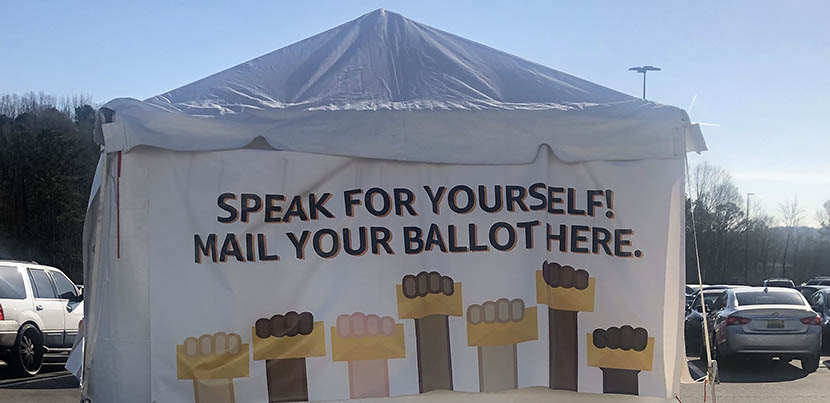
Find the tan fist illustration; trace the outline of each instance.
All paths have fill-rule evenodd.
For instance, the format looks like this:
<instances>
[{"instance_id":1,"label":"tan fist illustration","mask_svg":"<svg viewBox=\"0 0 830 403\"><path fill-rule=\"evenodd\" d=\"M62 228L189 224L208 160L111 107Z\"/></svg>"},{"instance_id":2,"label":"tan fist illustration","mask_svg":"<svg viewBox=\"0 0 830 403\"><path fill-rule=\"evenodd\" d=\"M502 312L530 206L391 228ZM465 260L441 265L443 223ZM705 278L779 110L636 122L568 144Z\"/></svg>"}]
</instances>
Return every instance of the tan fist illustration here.
<instances>
[{"instance_id":1,"label":"tan fist illustration","mask_svg":"<svg viewBox=\"0 0 830 403\"><path fill-rule=\"evenodd\" d=\"M405 357L404 329L402 324L396 324L394 318L387 316L381 317L377 315L357 312L350 315L346 314L337 317L336 326L331 328L332 352L332 361L348 361L348 366L350 393L351 398L389 397L388 359Z\"/></svg>"},{"instance_id":2,"label":"tan fist illustration","mask_svg":"<svg viewBox=\"0 0 830 403\"><path fill-rule=\"evenodd\" d=\"M437 390L452 390L453 386L448 316L462 316L461 283L456 283L449 277L434 271L429 273L425 271L415 275L407 275L403 277L401 284L397 285L398 318L415 320L418 371L419 375L419 389L421 393Z\"/></svg>"},{"instance_id":3,"label":"tan fist illustration","mask_svg":"<svg viewBox=\"0 0 830 403\"><path fill-rule=\"evenodd\" d=\"M192 380L194 388L194 398L196 403L204 403L235 402L233 378L245 377L249 376L249 345L243 344L240 335L233 333L218 332L212 335L208 334L203 335L198 338L192 337L186 338L182 344L176 346L177 378Z\"/></svg>"},{"instance_id":4,"label":"tan fist illustration","mask_svg":"<svg viewBox=\"0 0 830 403\"><path fill-rule=\"evenodd\" d=\"M468 345L478 347L480 392L486 392L498 391L518 388L517 343L538 339L537 312L536 307L526 308L523 300L502 298L495 301L487 301L480 305L476 304L467 307L467 327Z\"/></svg>"},{"instance_id":5,"label":"tan fist illustration","mask_svg":"<svg viewBox=\"0 0 830 403\"><path fill-rule=\"evenodd\" d=\"M655 341L653 337L649 337L646 329L640 327L634 328L628 325L620 327L611 327L607 329L597 329L591 334L587 334L587 364L591 367L599 367L603 373L603 393L612 393L638 395L638 375L640 371L651 371Z\"/></svg>"},{"instance_id":6,"label":"tan fist illustration","mask_svg":"<svg viewBox=\"0 0 830 403\"><path fill-rule=\"evenodd\" d=\"M283 315L278 314L271 317L258 319L252 329L253 360L265 360L269 402L300 401L308 401L308 384L306 368L306 357L321 357L326 355L324 321L314 322L313 315L309 312L298 313L291 311Z\"/></svg>"},{"instance_id":7,"label":"tan fist illustration","mask_svg":"<svg viewBox=\"0 0 830 403\"><path fill-rule=\"evenodd\" d=\"M595 279L590 277L588 272L582 269L575 269L570 266L545 261L542 265L542 270L536 272L537 303L548 305L549 322L550 368L550 388L556 389L576 391L578 383L578 373L577 312L593 312L594 308L595 284Z\"/></svg>"}]
</instances>

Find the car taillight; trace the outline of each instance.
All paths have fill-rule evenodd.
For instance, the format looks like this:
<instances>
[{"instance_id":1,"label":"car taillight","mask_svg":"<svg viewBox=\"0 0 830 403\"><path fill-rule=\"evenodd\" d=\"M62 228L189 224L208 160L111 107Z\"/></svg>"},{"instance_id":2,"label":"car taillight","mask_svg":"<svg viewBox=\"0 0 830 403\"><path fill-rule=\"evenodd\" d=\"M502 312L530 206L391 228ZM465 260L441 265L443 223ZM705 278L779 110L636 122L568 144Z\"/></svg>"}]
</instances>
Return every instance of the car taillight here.
<instances>
[{"instance_id":1,"label":"car taillight","mask_svg":"<svg viewBox=\"0 0 830 403\"><path fill-rule=\"evenodd\" d=\"M1 303L0 305L0 320L4 320L4 313L3 308Z\"/></svg>"},{"instance_id":2,"label":"car taillight","mask_svg":"<svg viewBox=\"0 0 830 403\"><path fill-rule=\"evenodd\" d=\"M727 319L726 324L729 325L745 325L751 322L751 319L737 316L729 316Z\"/></svg>"},{"instance_id":3,"label":"car taillight","mask_svg":"<svg viewBox=\"0 0 830 403\"><path fill-rule=\"evenodd\" d=\"M816 315L812 317L808 317L800 319L801 322L806 325L821 325L821 317L818 315Z\"/></svg>"}]
</instances>

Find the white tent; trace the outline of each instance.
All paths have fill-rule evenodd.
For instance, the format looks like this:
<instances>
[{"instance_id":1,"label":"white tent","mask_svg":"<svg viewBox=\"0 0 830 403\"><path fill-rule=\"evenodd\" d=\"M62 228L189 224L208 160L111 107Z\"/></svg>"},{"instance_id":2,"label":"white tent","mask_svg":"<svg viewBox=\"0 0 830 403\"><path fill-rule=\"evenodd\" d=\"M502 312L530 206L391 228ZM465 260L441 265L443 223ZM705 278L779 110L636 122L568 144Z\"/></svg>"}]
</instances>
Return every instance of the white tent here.
<instances>
[{"instance_id":1,"label":"white tent","mask_svg":"<svg viewBox=\"0 0 830 403\"><path fill-rule=\"evenodd\" d=\"M210 383L202 365L187 362L188 337L222 331L222 347L227 333L241 334L245 359L229 388L237 402L260 401L276 387L259 357L254 319L308 308L321 325L323 353L303 360L307 399L321 400L383 395L383 391L357 392L357 360L335 358L342 348L340 314L373 310L401 326L401 353L386 360L386 396L423 393L422 344L401 305L367 279L391 279L435 267L458 282L458 304L465 309L490 298L517 296L527 307L540 303L533 327L551 327L513 346L514 387L552 386L554 375L538 375L555 343L553 318L556 293L542 295L532 277L545 260L563 267L585 268L590 274L591 310L578 315L573 390L603 393L603 347L586 344L586 330L621 328L606 319L629 315L627 323L648 329L653 357L641 370L639 394L665 400L677 392L683 350L677 340L681 328L683 263L683 165L686 152L706 150L702 135L683 110L638 99L410 20L381 9L330 30L146 101L118 98L102 107L97 140L104 145L85 226L85 394L92 402L137 401L199 401L199 388L219 396L227 390ZM494 390L481 354L489 348L471 340L476 325L466 311L460 315L444 313L451 348L450 388L459 391ZM439 227L466 228L491 227L489 250L477 255L436 251L408 254L401 250L400 230L419 225L425 237L433 222ZM496 192L499 183L516 192L495 215L478 210L450 215L459 205L430 213L430 200L420 187L445 185L456 204L479 186ZM373 227L388 226L394 252L326 254L340 228ZM348 213L351 188L383 194L411 194L415 214L390 214ZM582 255L579 238L558 250L550 232L562 225L583 228L593 235L593 253ZM309 198L330 193L329 216L302 219L309 209L288 205L293 195ZM284 234L322 231L318 254L301 257ZM615 237L618 230L639 247L637 258L627 256L625 240L609 248L603 230ZM498 264L528 267L528 275L500 278ZM340 290L327 279L339 276L335 268L360 279L340 279L352 292ZM279 210L296 213L294 221L268 226ZM270 238L269 251L281 255L280 262L267 261L259 236ZM505 233L530 243L499 249ZM537 399L546 389L515 392L515 399ZM544 211L530 208L535 182ZM480 281L470 276L476 266L492 280ZM248 249L235 254L227 233ZM561 216L553 206L560 189L564 207ZM603 395L579 394L572 399L601 399ZM538 271L547 283L554 266ZM459 395L430 395L430 399L460 399ZM208 234L218 237L211 253ZM533 231L540 233L533 249ZM353 346L343 357L361 349Z\"/></svg>"}]
</instances>

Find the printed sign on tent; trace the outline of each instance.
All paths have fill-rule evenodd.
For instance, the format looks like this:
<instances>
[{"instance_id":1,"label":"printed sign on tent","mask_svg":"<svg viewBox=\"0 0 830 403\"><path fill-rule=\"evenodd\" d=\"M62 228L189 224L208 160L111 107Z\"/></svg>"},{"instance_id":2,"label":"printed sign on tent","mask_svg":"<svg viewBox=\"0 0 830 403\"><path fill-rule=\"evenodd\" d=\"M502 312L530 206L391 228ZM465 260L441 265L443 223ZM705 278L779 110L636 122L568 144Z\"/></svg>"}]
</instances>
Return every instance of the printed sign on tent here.
<instances>
[{"instance_id":1,"label":"printed sign on tent","mask_svg":"<svg viewBox=\"0 0 830 403\"><path fill-rule=\"evenodd\" d=\"M677 338L676 329L667 326L661 291L668 285L666 239L682 179L674 161L562 163L545 151L532 164L504 166L442 165L367 160L276 151L243 150L218 153L193 153L186 162L159 151L125 154L121 182L127 196L146 199L148 228L167 228L153 233L129 232L121 242L140 236L149 238L151 305L152 391L156 401L210 401L217 396L237 402L264 401L331 400L408 395L440 390L491 392L534 386L577 392L667 396L664 372L677 357L664 355L664 341ZM652 175L647 183L637 182L645 171ZM121 213L123 220L132 220L130 211ZM641 198L644 191L657 197Z\"/></svg>"}]
</instances>

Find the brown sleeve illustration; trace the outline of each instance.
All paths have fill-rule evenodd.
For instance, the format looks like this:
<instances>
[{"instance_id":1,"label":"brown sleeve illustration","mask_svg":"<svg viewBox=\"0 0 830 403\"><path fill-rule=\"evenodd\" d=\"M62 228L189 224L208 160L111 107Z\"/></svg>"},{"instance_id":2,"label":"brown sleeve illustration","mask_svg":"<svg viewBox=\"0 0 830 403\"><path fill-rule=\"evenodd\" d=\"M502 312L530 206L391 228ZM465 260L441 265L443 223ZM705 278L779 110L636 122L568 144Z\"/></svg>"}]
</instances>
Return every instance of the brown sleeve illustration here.
<instances>
[{"instance_id":1,"label":"brown sleeve illustration","mask_svg":"<svg viewBox=\"0 0 830 403\"><path fill-rule=\"evenodd\" d=\"M306 357L321 357L326 355L325 346L325 330L323 321L315 322L313 316L310 312L299 313L291 311L283 315L281 314L274 315L270 318L262 318L256 321L252 330L253 338L253 360L265 360L268 394L268 402L301 401L308 401L308 384L306 368Z\"/></svg>"},{"instance_id":2,"label":"brown sleeve illustration","mask_svg":"<svg viewBox=\"0 0 830 403\"><path fill-rule=\"evenodd\" d=\"M467 327L468 345L477 346L479 363L479 383L481 392L491 392L518 388L517 343L538 339L538 332L536 307L526 308L523 300L502 298L495 301L487 301L480 305L476 304L467 307Z\"/></svg>"},{"instance_id":3,"label":"brown sleeve illustration","mask_svg":"<svg viewBox=\"0 0 830 403\"><path fill-rule=\"evenodd\" d=\"M208 334L203 335L198 338L192 337L186 338L182 344L176 346L177 378L193 381L195 403L231 403L235 402L233 378L249 376L249 346L243 343L239 334L219 332L212 335Z\"/></svg>"},{"instance_id":4,"label":"brown sleeve illustration","mask_svg":"<svg viewBox=\"0 0 830 403\"><path fill-rule=\"evenodd\" d=\"M577 391L578 379L578 371L577 312L594 312L595 279L590 277L587 271L580 269L576 270L570 266L563 266L554 262L549 263L545 261L542 265L542 270L536 272L537 303L548 305L549 326L550 370L550 388L555 389Z\"/></svg>"},{"instance_id":5,"label":"brown sleeve illustration","mask_svg":"<svg viewBox=\"0 0 830 403\"><path fill-rule=\"evenodd\" d=\"M350 398L355 399L359 398L388 397L389 392L388 358L405 358L405 349L403 325L395 323L394 318L388 316L382 317L372 314L367 315L358 311L350 315L346 314L338 316L336 326L331 328L332 352L332 361L348 361Z\"/></svg>"},{"instance_id":6,"label":"brown sleeve illustration","mask_svg":"<svg viewBox=\"0 0 830 403\"><path fill-rule=\"evenodd\" d=\"M449 331L449 316L462 316L461 291L461 283L454 283L451 278L434 271L429 273L424 271L416 275L405 275L401 284L396 286L397 290L398 315L400 319L411 318L415 320L419 389L421 393L437 390L452 390L453 386Z\"/></svg>"},{"instance_id":7,"label":"brown sleeve illustration","mask_svg":"<svg viewBox=\"0 0 830 403\"><path fill-rule=\"evenodd\" d=\"M603 375L603 393L609 393L639 395L638 377L639 371L651 371L654 351L654 337L648 337L647 329L625 325L619 328L615 327L594 330L593 334L587 334L587 356L588 366L601 368Z\"/></svg>"}]
</instances>

